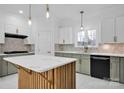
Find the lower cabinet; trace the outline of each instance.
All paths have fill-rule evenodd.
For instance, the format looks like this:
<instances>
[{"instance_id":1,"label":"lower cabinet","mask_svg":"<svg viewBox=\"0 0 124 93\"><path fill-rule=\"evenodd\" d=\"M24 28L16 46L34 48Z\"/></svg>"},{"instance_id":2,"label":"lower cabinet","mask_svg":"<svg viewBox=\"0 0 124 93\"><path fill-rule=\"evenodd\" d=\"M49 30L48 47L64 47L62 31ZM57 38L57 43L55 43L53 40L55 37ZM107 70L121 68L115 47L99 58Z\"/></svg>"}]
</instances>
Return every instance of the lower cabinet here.
<instances>
[{"instance_id":1,"label":"lower cabinet","mask_svg":"<svg viewBox=\"0 0 124 93\"><path fill-rule=\"evenodd\" d=\"M79 74L81 70L80 66L81 64L80 59L80 55L78 54L72 54L72 58L76 58L77 59L76 64L76 72L79 72Z\"/></svg>"},{"instance_id":2,"label":"lower cabinet","mask_svg":"<svg viewBox=\"0 0 124 93\"><path fill-rule=\"evenodd\" d=\"M8 74L12 74L17 73L17 67L14 65L10 63L8 63Z\"/></svg>"},{"instance_id":3,"label":"lower cabinet","mask_svg":"<svg viewBox=\"0 0 124 93\"><path fill-rule=\"evenodd\" d=\"M120 58L119 71L119 81L120 83L124 83L124 58Z\"/></svg>"},{"instance_id":4,"label":"lower cabinet","mask_svg":"<svg viewBox=\"0 0 124 93\"><path fill-rule=\"evenodd\" d=\"M110 57L110 79L113 81L119 81L119 61L120 63L119 59L121 58L117 57Z\"/></svg>"},{"instance_id":5,"label":"lower cabinet","mask_svg":"<svg viewBox=\"0 0 124 93\"><path fill-rule=\"evenodd\" d=\"M14 65L3 60L1 60L0 63L0 76L5 76L9 74L12 74L17 73L17 69Z\"/></svg>"},{"instance_id":6,"label":"lower cabinet","mask_svg":"<svg viewBox=\"0 0 124 93\"><path fill-rule=\"evenodd\" d=\"M80 54L66 53L55 53L55 56L58 56L72 58L76 58L77 59L76 64L76 72L77 72L85 74L90 75L90 55Z\"/></svg>"},{"instance_id":7,"label":"lower cabinet","mask_svg":"<svg viewBox=\"0 0 124 93\"><path fill-rule=\"evenodd\" d=\"M7 75L7 74L8 70L7 72L8 66L8 62L4 62L1 57L0 64L0 76L4 76Z\"/></svg>"},{"instance_id":8,"label":"lower cabinet","mask_svg":"<svg viewBox=\"0 0 124 93\"><path fill-rule=\"evenodd\" d=\"M58 56L63 57L63 53L55 53L55 56Z\"/></svg>"},{"instance_id":9,"label":"lower cabinet","mask_svg":"<svg viewBox=\"0 0 124 93\"><path fill-rule=\"evenodd\" d=\"M81 73L85 74L90 75L90 55L81 55L81 63L80 67L81 65L80 69L80 73Z\"/></svg>"}]
</instances>

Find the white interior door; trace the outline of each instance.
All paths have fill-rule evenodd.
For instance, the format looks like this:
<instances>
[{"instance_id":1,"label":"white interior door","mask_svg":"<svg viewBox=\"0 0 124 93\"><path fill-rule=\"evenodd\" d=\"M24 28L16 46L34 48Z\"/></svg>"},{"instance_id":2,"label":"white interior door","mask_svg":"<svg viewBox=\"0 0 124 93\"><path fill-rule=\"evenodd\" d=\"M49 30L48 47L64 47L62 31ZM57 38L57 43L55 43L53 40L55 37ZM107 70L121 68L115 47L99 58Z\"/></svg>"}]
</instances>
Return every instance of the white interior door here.
<instances>
[{"instance_id":1,"label":"white interior door","mask_svg":"<svg viewBox=\"0 0 124 93\"><path fill-rule=\"evenodd\" d=\"M52 55L53 53L53 46L54 42L53 44L52 32L50 31L39 31L38 40L38 54L48 55Z\"/></svg>"}]
</instances>

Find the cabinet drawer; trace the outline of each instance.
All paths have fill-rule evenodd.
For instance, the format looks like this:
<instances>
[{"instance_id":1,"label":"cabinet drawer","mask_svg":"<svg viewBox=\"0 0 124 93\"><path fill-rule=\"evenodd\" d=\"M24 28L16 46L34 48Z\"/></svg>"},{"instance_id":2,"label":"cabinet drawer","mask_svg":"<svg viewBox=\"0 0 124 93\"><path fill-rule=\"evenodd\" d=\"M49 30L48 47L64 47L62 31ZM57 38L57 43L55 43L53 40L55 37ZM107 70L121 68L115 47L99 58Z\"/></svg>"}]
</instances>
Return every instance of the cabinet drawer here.
<instances>
[{"instance_id":1,"label":"cabinet drawer","mask_svg":"<svg viewBox=\"0 0 124 93\"><path fill-rule=\"evenodd\" d=\"M65 53L64 52L63 57L67 57L71 58L72 56L73 55L69 53Z\"/></svg>"},{"instance_id":2,"label":"cabinet drawer","mask_svg":"<svg viewBox=\"0 0 124 93\"><path fill-rule=\"evenodd\" d=\"M110 61L113 62L114 61L119 62L119 57L110 57Z\"/></svg>"},{"instance_id":3,"label":"cabinet drawer","mask_svg":"<svg viewBox=\"0 0 124 93\"><path fill-rule=\"evenodd\" d=\"M58 56L63 57L63 53L55 53L55 56Z\"/></svg>"}]
</instances>

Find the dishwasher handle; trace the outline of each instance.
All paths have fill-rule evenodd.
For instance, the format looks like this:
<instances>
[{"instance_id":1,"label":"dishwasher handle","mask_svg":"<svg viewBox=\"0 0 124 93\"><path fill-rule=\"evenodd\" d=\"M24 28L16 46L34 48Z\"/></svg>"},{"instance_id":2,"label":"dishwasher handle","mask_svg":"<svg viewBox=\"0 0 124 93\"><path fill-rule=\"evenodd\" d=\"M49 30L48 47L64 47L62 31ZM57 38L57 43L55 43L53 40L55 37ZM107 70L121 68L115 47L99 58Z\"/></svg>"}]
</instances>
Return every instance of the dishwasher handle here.
<instances>
[{"instance_id":1,"label":"dishwasher handle","mask_svg":"<svg viewBox=\"0 0 124 93\"><path fill-rule=\"evenodd\" d=\"M91 59L100 60L109 60L111 58L101 57L91 57Z\"/></svg>"}]
</instances>

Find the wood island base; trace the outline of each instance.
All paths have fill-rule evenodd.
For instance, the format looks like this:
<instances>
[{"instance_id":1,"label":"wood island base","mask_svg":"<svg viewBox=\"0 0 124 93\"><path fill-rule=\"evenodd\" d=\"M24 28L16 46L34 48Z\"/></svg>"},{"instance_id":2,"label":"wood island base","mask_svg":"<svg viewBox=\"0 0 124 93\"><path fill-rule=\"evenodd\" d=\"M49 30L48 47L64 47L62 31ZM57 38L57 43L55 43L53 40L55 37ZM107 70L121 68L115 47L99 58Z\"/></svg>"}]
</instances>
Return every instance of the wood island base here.
<instances>
[{"instance_id":1,"label":"wood island base","mask_svg":"<svg viewBox=\"0 0 124 93\"><path fill-rule=\"evenodd\" d=\"M47 72L43 72L41 73L37 72L24 68L20 66L18 66L19 68L18 73L19 71L18 87L20 89L75 89L76 87L76 77L75 66L75 62L74 62L67 64L56 68L51 70L45 71Z\"/></svg>"}]
</instances>

